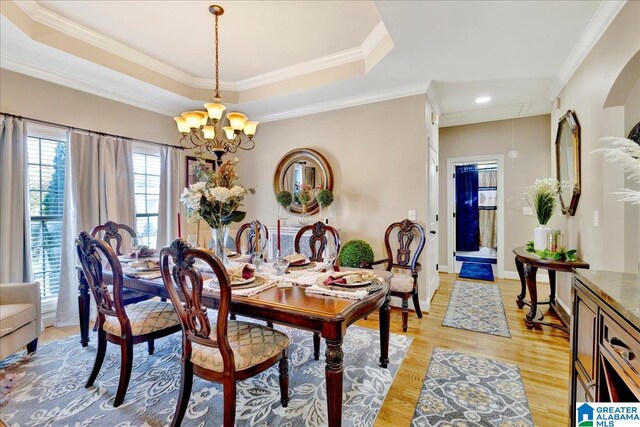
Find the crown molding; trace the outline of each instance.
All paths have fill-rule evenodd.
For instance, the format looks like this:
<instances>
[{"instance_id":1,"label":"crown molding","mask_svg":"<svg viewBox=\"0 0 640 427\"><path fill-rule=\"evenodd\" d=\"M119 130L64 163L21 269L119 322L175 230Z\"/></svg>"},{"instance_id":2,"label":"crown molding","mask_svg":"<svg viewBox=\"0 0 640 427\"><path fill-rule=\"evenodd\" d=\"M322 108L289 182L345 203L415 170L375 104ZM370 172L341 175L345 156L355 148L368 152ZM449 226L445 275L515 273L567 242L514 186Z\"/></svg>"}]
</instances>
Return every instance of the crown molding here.
<instances>
[{"instance_id":1,"label":"crown molding","mask_svg":"<svg viewBox=\"0 0 640 427\"><path fill-rule=\"evenodd\" d=\"M548 91L547 97L550 101L557 97L560 92L610 25L626 3L626 0L611 0L609 1L602 1L585 29L572 50L561 67Z\"/></svg>"},{"instance_id":2,"label":"crown molding","mask_svg":"<svg viewBox=\"0 0 640 427\"><path fill-rule=\"evenodd\" d=\"M143 109L168 116L172 118L176 110L169 108L165 105L154 103L142 98L133 96L126 92L120 91L108 86L103 85L87 80L73 76L67 75L52 69L38 65L35 65L14 57L1 53L0 56L0 67L5 69L67 87L94 95L130 105Z\"/></svg>"},{"instance_id":3,"label":"crown molding","mask_svg":"<svg viewBox=\"0 0 640 427\"><path fill-rule=\"evenodd\" d=\"M410 96L421 94L425 94L429 83L427 82L398 87L386 90L378 91L365 94L328 101L309 105L304 107L287 110L276 113L260 116L255 119L263 123L287 119L309 115L357 106Z\"/></svg>"},{"instance_id":4,"label":"crown molding","mask_svg":"<svg viewBox=\"0 0 640 427\"><path fill-rule=\"evenodd\" d=\"M215 80L211 78L205 78L194 76L115 40L45 8L33 0L13 2L34 21L96 47L176 81L194 88L211 89L215 88ZM220 90L239 92L271 84L320 71L363 60L381 43L390 35L381 19L359 46L300 63L296 64L238 81L220 81Z\"/></svg>"}]
</instances>

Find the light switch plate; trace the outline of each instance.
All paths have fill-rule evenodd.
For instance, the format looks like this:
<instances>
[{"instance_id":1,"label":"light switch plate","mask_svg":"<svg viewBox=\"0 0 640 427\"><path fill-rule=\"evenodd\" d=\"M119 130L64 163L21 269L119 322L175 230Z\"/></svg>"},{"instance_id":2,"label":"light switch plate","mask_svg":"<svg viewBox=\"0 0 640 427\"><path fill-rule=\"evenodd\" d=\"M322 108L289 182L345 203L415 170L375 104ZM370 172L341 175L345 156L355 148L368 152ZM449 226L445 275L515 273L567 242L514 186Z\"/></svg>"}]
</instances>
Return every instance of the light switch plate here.
<instances>
[{"instance_id":1,"label":"light switch plate","mask_svg":"<svg viewBox=\"0 0 640 427\"><path fill-rule=\"evenodd\" d=\"M533 209L530 207L523 207L523 215L528 216L532 216L533 214Z\"/></svg>"},{"instance_id":2,"label":"light switch plate","mask_svg":"<svg viewBox=\"0 0 640 427\"><path fill-rule=\"evenodd\" d=\"M594 210L593 213L593 226L595 227L599 227L599 212L598 210Z\"/></svg>"},{"instance_id":3,"label":"light switch plate","mask_svg":"<svg viewBox=\"0 0 640 427\"><path fill-rule=\"evenodd\" d=\"M408 210L408 219L412 221L415 221L416 219L416 211L414 210Z\"/></svg>"}]
</instances>

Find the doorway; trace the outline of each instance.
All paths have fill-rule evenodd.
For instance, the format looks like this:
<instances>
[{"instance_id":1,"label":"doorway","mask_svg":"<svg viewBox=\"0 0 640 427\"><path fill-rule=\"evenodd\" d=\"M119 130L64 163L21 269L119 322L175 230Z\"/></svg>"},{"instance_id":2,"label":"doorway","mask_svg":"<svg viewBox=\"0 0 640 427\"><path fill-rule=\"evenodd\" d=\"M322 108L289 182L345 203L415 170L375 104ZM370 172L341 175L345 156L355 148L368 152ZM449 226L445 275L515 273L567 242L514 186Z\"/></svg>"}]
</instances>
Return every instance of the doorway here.
<instances>
[{"instance_id":1,"label":"doorway","mask_svg":"<svg viewBox=\"0 0 640 427\"><path fill-rule=\"evenodd\" d=\"M462 278L489 281L493 281L495 277L503 278L504 252L504 210L503 155L495 155L448 159L448 208L449 272L457 274Z\"/></svg>"}]
</instances>

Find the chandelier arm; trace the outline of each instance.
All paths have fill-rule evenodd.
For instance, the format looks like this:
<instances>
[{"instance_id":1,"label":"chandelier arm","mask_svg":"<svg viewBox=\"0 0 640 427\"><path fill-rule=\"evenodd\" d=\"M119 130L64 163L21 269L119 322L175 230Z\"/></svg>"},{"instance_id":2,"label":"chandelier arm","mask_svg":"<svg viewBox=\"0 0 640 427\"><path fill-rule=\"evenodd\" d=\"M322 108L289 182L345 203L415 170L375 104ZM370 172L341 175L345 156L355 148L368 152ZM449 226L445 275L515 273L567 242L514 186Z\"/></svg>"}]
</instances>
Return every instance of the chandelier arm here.
<instances>
[{"instance_id":1,"label":"chandelier arm","mask_svg":"<svg viewBox=\"0 0 640 427\"><path fill-rule=\"evenodd\" d=\"M254 147L255 149L255 141L251 138L250 138L245 141L240 140L242 141L238 145L237 147L243 150L248 151L253 149ZM251 143L251 145L249 146L244 146L242 145L246 143Z\"/></svg>"}]
</instances>

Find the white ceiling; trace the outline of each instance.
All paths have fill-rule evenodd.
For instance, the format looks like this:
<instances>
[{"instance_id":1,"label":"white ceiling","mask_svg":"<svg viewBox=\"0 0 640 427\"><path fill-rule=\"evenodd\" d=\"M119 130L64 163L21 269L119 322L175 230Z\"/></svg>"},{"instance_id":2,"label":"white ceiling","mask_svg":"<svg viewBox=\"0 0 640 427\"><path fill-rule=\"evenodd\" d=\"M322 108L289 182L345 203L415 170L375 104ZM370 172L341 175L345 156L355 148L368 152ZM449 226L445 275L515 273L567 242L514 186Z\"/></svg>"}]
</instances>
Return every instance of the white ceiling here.
<instances>
[{"instance_id":1,"label":"white ceiling","mask_svg":"<svg viewBox=\"0 0 640 427\"><path fill-rule=\"evenodd\" d=\"M373 33L382 28L393 42L382 54L357 74L338 76L303 88L273 93L239 104L238 108L259 120L274 120L425 92L430 82L434 82L443 126L548 113L551 100L625 2L572 1L454 2L441 1L245 2L222 2L226 14L221 19L221 71L223 79L235 82L267 73L279 72L280 83L286 87L288 78L313 78L316 68L296 74L280 70L308 70L299 64L317 61L322 67L349 64L335 60L344 52L356 52L361 60ZM206 8L209 2L85 1L41 1L36 4L165 64L201 80L210 79L212 68L212 19ZM52 47L44 40L32 40L3 13L0 23L0 66L170 115L201 106L206 96L193 98L128 73ZM488 95L493 98L488 104L478 105L474 101L479 95Z\"/></svg>"}]
</instances>

